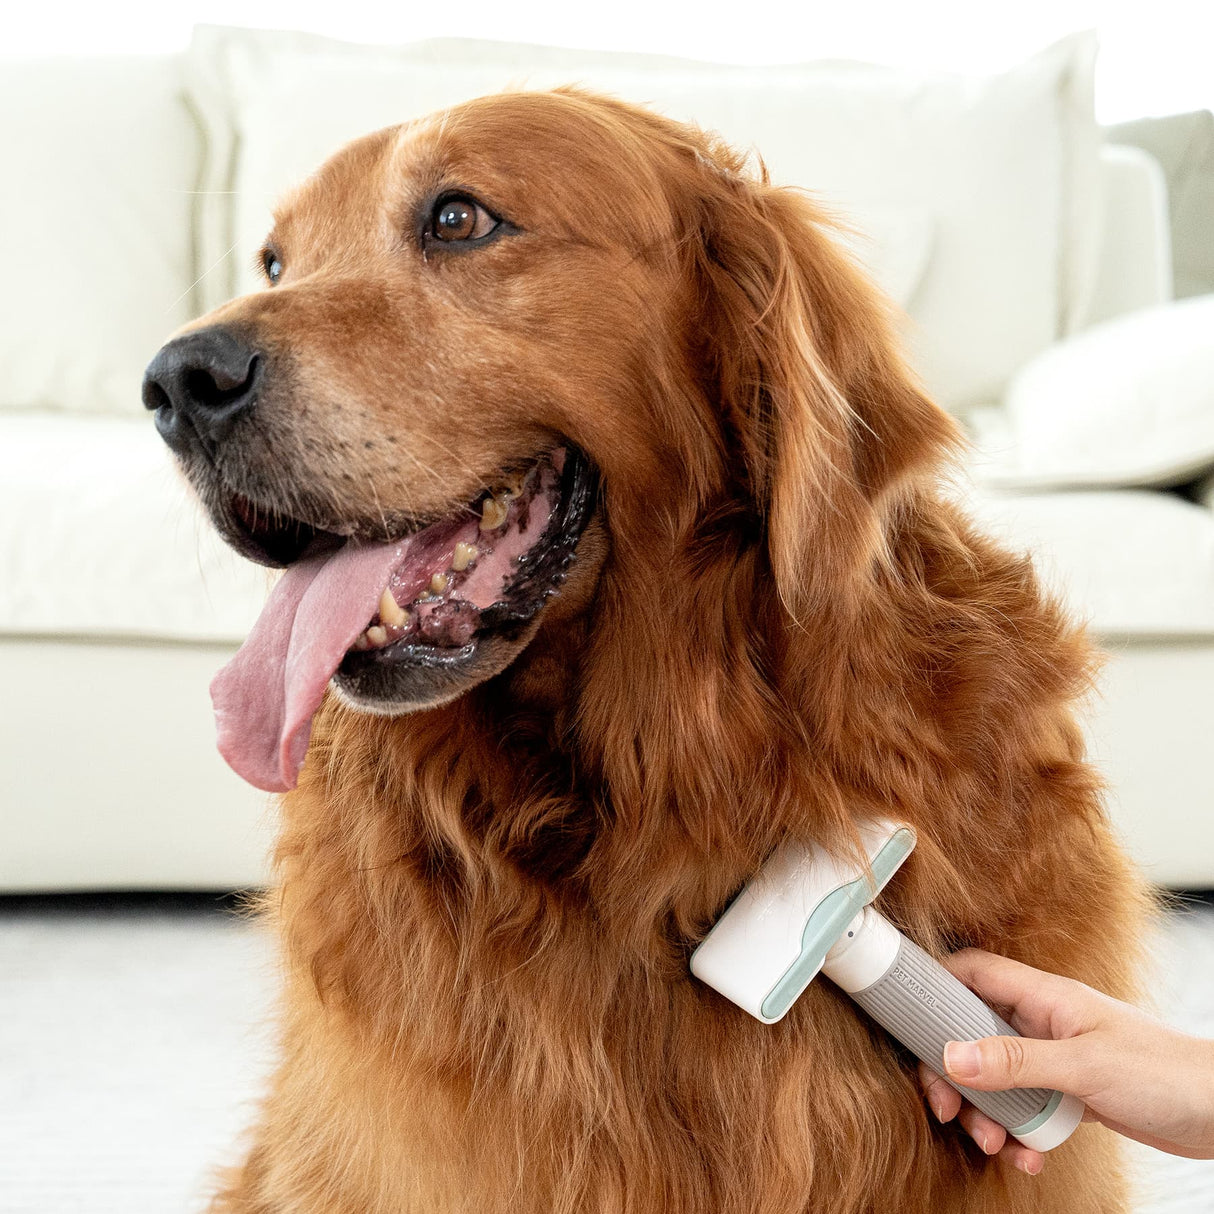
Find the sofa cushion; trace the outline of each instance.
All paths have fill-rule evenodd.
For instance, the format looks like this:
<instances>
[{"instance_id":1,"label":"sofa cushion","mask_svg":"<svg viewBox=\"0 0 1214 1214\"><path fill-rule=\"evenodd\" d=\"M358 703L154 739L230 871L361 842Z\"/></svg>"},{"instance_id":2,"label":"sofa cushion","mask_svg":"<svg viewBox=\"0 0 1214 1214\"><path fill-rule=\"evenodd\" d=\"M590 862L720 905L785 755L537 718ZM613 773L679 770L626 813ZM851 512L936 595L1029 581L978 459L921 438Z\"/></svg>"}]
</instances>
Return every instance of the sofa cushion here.
<instances>
[{"instance_id":1,"label":"sofa cushion","mask_svg":"<svg viewBox=\"0 0 1214 1214\"><path fill-rule=\"evenodd\" d=\"M0 413L0 604L0 633L240 642L259 611L273 575L242 560L221 543L186 490L148 416L137 419Z\"/></svg>"},{"instance_id":2,"label":"sofa cushion","mask_svg":"<svg viewBox=\"0 0 1214 1214\"><path fill-rule=\"evenodd\" d=\"M1048 349L1027 365L1012 380L1005 399L1006 429L1002 454L986 471L987 482L1006 487L1177 485L1189 481L1214 465L1214 297L1213 293L1142 310L1099 324Z\"/></svg>"},{"instance_id":3,"label":"sofa cushion","mask_svg":"<svg viewBox=\"0 0 1214 1214\"><path fill-rule=\"evenodd\" d=\"M143 367L168 333L189 319L193 261L191 219L200 154L199 134L180 92L181 59L98 57L5 62L0 78L0 141L5 157L5 187L0 198L0 261L6 277L0 299L0 410L43 408L81 412L138 415Z\"/></svg>"},{"instance_id":4,"label":"sofa cushion","mask_svg":"<svg viewBox=\"0 0 1214 1214\"><path fill-rule=\"evenodd\" d=\"M911 313L908 338L917 367L942 403L957 408L996 395L1012 372L1055 338L1090 287L1095 254L1098 139L1090 101L1091 39L1070 39L1005 74L976 79L841 62L757 69L660 58L474 42L422 43L396 50L348 46L295 36L203 28L190 51L191 96L206 119L210 154L203 216L204 266L220 261L229 271L211 273L201 285L205 307L257 284L243 272L269 225L269 206L283 190L353 135L510 86L547 87L572 81L627 97L717 130L735 145L757 147L778 182L809 187L831 208L872 229L875 247L866 253L879 279ZM900 231L880 219L891 212L905 219ZM923 276L904 270L923 258ZM930 238L930 259L922 256L923 236Z\"/></svg>"},{"instance_id":5,"label":"sofa cushion","mask_svg":"<svg viewBox=\"0 0 1214 1214\"><path fill-rule=\"evenodd\" d=\"M1214 513L1174 494L1147 490L1017 493L982 489L972 494L970 508L991 534L1013 549L1030 550L1046 583L1101 634L1136 636L1214 636Z\"/></svg>"}]
</instances>

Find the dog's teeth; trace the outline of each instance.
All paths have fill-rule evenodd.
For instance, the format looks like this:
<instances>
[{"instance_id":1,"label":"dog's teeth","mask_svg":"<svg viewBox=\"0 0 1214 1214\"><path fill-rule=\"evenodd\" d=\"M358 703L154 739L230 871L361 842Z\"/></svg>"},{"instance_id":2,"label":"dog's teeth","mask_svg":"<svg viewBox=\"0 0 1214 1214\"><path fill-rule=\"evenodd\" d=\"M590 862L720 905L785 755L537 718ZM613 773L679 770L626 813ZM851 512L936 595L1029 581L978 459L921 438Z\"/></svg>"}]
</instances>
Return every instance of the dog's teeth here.
<instances>
[{"instance_id":1,"label":"dog's teeth","mask_svg":"<svg viewBox=\"0 0 1214 1214\"><path fill-rule=\"evenodd\" d=\"M446 592L450 584L450 575L444 572L435 572L430 579L430 591L435 595L441 595Z\"/></svg>"},{"instance_id":2,"label":"dog's teeth","mask_svg":"<svg viewBox=\"0 0 1214 1214\"><path fill-rule=\"evenodd\" d=\"M388 634L386 628L381 625L375 625L366 630L365 635L368 641L371 646L380 647L386 645L388 638Z\"/></svg>"},{"instance_id":3,"label":"dog's teeth","mask_svg":"<svg viewBox=\"0 0 1214 1214\"><path fill-rule=\"evenodd\" d=\"M452 562L452 569L457 572L461 572L467 569L471 562L475 560L479 553L475 546L464 542L458 542L455 547Z\"/></svg>"},{"instance_id":4,"label":"dog's teeth","mask_svg":"<svg viewBox=\"0 0 1214 1214\"><path fill-rule=\"evenodd\" d=\"M365 632L358 635L351 647L354 651L365 651L370 647L370 643Z\"/></svg>"},{"instance_id":5,"label":"dog's teeth","mask_svg":"<svg viewBox=\"0 0 1214 1214\"><path fill-rule=\"evenodd\" d=\"M389 589L386 586L381 595L379 606L379 614L382 622L386 625L397 627L401 627L407 622L408 614L398 605Z\"/></svg>"},{"instance_id":6,"label":"dog's teeth","mask_svg":"<svg viewBox=\"0 0 1214 1214\"><path fill-rule=\"evenodd\" d=\"M500 527L506 520L508 509L508 499L502 491L498 491L498 493L486 499L482 506L482 515L479 526L481 531L491 531Z\"/></svg>"}]
</instances>

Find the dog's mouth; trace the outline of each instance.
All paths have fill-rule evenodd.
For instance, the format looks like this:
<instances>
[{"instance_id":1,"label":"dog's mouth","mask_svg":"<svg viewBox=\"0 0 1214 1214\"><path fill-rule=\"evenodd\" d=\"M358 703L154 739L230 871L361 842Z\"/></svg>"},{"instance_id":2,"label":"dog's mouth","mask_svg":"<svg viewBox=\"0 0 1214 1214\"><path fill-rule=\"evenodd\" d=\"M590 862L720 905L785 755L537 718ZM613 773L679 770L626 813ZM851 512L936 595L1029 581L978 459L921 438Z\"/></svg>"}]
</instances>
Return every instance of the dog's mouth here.
<instances>
[{"instance_id":1,"label":"dog's mouth","mask_svg":"<svg viewBox=\"0 0 1214 1214\"><path fill-rule=\"evenodd\" d=\"M560 584L583 526L587 463L562 449L540 460L499 487L484 494L456 516L435 523L411 536L400 561L393 567L367 628L356 638L342 668L406 657L417 646L458 651L486 631L509 632L530 620Z\"/></svg>"},{"instance_id":2,"label":"dog's mouth","mask_svg":"<svg viewBox=\"0 0 1214 1214\"><path fill-rule=\"evenodd\" d=\"M530 638L546 601L560 588L593 508L597 482L592 465L576 447L561 447L540 456L448 515L387 542L369 543L300 521L257 512L241 498L227 502L225 533L240 551L265 563L288 566L245 645L212 684L222 754L246 780L271 792L293 788L306 751L311 720L331 679L342 698L362 710L392 714L446 702L504 667Z\"/></svg>"}]
</instances>

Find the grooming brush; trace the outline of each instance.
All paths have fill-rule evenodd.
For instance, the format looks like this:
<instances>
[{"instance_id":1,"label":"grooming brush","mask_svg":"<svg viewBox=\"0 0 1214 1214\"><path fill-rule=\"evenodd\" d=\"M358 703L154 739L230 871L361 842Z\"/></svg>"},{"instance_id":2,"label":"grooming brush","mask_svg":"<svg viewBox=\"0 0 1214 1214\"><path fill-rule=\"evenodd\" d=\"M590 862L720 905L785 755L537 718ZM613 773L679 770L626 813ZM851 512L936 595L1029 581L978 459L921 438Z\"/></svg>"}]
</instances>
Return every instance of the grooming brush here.
<instances>
[{"instance_id":1,"label":"grooming brush","mask_svg":"<svg viewBox=\"0 0 1214 1214\"><path fill-rule=\"evenodd\" d=\"M778 1021L821 971L912 1053L944 1077L943 1046L950 1040L970 1041L995 1035L1017 1036L1015 1030L931 956L896 929L872 904L915 846L916 836L911 827L881 820L860 828L871 874L821 848L785 844L778 848L730 905L692 955L691 973L765 1024ZM985 1093L952 1083L964 1098L1029 1148L1045 1152L1065 1141L1081 1120L1085 1105L1073 1095L1037 1088Z\"/></svg>"}]
</instances>

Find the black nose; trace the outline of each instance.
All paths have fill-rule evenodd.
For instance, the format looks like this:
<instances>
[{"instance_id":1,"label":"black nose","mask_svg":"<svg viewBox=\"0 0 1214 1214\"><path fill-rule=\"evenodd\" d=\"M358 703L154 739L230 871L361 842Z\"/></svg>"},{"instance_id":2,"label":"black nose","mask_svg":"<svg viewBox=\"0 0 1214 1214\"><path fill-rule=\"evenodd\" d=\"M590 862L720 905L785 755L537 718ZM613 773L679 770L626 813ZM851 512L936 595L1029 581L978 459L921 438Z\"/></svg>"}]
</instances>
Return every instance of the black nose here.
<instances>
[{"instance_id":1,"label":"black nose","mask_svg":"<svg viewBox=\"0 0 1214 1214\"><path fill-rule=\"evenodd\" d=\"M263 372L264 356L226 328L216 327L189 333L164 345L146 368L141 396L146 407L154 411L157 430L173 450L182 451L199 442L209 451L227 438L236 422L254 406Z\"/></svg>"}]
</instances>

